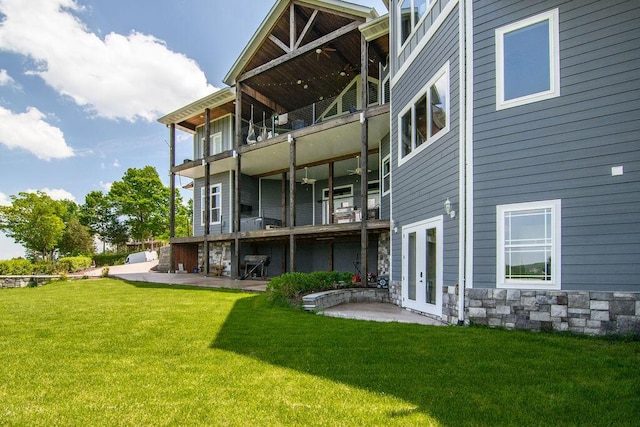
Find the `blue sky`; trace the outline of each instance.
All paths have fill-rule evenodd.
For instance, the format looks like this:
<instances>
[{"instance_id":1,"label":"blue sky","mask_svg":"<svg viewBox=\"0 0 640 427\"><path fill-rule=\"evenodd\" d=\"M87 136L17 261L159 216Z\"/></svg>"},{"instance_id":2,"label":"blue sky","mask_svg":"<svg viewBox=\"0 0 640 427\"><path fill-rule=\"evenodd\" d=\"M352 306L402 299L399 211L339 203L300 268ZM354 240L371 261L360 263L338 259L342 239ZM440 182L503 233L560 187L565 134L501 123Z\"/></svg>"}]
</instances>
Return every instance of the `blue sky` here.
<instances>
[{"instance_id":1,"label":"blue sky","mask_svg":"<svg viewBox=\"0 0 640 427\"><path fill-rule=\"evenodd\" d=\"M238 0L231 2L216 0L0 0L0 204L10 204L9 196L24 191L44 191L57 199L67 198L81 204L89 191L97 190L107 191L112 182L120 179L128 167L155 166L163 180L168 185L168 130L155 119L223 86L222 80L276 0ZM24 255L22 248L0 234L0 260ZM184 134L178 136L176 159L192 157L191 140ZM381 0L351 0L357 4L374 7L380 15L387 12Z\"/></svg>"}]
</instances>

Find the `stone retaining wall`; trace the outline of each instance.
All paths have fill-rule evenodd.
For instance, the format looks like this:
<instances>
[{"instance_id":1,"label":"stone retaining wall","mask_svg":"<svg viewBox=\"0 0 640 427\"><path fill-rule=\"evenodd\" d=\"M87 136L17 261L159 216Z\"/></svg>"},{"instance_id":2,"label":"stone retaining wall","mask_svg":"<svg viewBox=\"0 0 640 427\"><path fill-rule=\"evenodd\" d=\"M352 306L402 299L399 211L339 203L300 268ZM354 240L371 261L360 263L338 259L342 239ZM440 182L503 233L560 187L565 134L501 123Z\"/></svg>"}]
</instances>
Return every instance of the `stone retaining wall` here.
<instances>
[{"instance_id":1,"label":"stone retaining wall","mask_svg":"<svg viewBox=\"0 0 640 427\"><path fill-rule=\"evenodd\" d=\"M555 291L554 291L491 289L466 289L465 308L470 323L510 329L545 330L564 331L592 335L619 334L640 334L640 293L624 292Z\"/></svg>"},{"instance_id":2,"label":"stone retaining wall","mask_svg":"<svg viewBox=\"0 0 640 427\"><path fill-rule=\"evenodd\" d=\"M53 279L61 277L59 276L0 276L0 288L20 288L27 287L33 283L37 284L38 286L44 284Z\"/></svg>"},{"instance_id":3,"label":"stone retaining wall","mask_svg":"<svg viewBox=\"0 0 640 427\"><path fill-rule=\"evenodd\" d=\"M350 289L331 290L310 294L303 297L303 308L308 311L318 311L338 305L348 303L379 302L389 303L389 292L387 289L367 288L354 288Z\"/></svg>"}]
</instances>

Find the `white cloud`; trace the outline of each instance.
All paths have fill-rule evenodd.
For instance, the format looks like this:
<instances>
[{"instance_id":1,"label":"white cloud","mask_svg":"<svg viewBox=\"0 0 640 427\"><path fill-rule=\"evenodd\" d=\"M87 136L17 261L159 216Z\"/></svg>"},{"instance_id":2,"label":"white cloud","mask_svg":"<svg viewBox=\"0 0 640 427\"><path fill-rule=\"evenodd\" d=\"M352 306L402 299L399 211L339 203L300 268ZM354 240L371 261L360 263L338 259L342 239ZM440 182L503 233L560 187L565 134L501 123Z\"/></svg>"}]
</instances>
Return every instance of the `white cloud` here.
<instances>
[{"instance_id":1,"label":"white cloud","mask_svg":"<svg viewBox=\"0 0 640 427\"><path fill-rule=\"evenodd\" d=\"M10 199L9 196L1 192L0 193L0 206L9 206L12 204Z\"/></svg>"},{"instance_id":2,"label":"white cloud","mask_svg":"<svg viewBox=\"0 0 640 427\"><path fill-rule=\"evenodd\" d=\"M63 189L50 189L46 187L39 190L29 189L25 192L34 193L38 191L44 192L46 194L54 200L68 200L76 202L75 196L69 192Z\"/></svg>"},{"instance_id":3,"label":"white cloud","mask_svg":"<svg viewBox=\"0 0 640 427\"><path fill-rule=\"evenodd\" d=\"M68 146L64 138L63 132L58 128L51 125L44 121L45 115L36 108L30 106L25 113L16 114L0 106L0 143L11 149L17 148L29 151L41 160L49 160L53 159L73 157L75 154L72 148Z\"/></svg>"},{"instance_id":4,"label":"white cloud","mask_svg":"<svg viewBox=\"0 0 640 427\"><path fill-rule=\"evenodd\" d=\"M30 73L40 77L58 92L71 98L79 105L84 106L95 115L110 119L138 120L153 121L160 115L212 92L216 89L207 83L205 75L196 62L182 54L171 51L162 40L134 31L127 35L109 33L103 38L89 31L80 19L73 14L82 10L75 0L0 0L0 12L6 16L0 27L0 49L18 53L29 57L36 61L38 68Z\"/></svg>"},{"instance_id":5,"label":"white cloud","mask_svg":"<svg viewBox=\"0 0 640 427\"><path fill-rule=\"evenodd\" d=\"M15 84L15 80L11 77L5 69L0 69L0 86L6 86L13 85Z\"/></svg>"},{"instance_id":6,"label":"white cloud","mask_svg":"<svg viewBox=\"0 0 640 427\"><path fill-rule=\"evenodd\" d=\"M120 166L120 164L118 159L115 159L112 165L114 166L112 167L119 168Z\"/></svg>"},{"instance_id":7,"label":"white cloud","mask_svg":"<svg viewBox=\"0 0 640 427\"><path fill-rule=\"evenodd\" d=\"M104 192L109 192L112 186L112 182L107 182L107 183L100 181L100 186Z\"/></svg>"}]
</instances>

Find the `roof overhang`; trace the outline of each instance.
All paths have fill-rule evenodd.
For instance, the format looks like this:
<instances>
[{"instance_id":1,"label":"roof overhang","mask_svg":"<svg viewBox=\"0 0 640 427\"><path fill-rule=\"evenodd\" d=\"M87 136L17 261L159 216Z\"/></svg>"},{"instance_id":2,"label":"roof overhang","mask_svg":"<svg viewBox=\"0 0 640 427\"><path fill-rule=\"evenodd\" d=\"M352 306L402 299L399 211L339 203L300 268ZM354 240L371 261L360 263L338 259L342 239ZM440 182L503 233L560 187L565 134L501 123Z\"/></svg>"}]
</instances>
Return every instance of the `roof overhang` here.
<instances>
[{"instance_id":1,"label":"roof overhang","mask_svg":"<svg viewBox=\"0 0 640 427\"><path fill-rule=\"evenodd\" d=\"M389 34L389 13L369 21L359 26L359 29L364 36L367 41L370 42L377 39L381 37Z\"/></svg>"},{"instance_id":2,"label":"roof overhang","mask_svg":"<svg viewBox=\"0 0 640 427\"><path fill-rule=\"evenodd\" d=\"M158 119L158 122L168 125L173 124L179 125L195 116L200 115L207 109L214 109L230 102L234 102L236 98L236 93L235 88L223 88L205 97L191 103ZM186 127L182 127L185 131L193 132L193 129Z\"/></svg>"},{"instance_id":3,"label":"roof overhang","mask_svg":"<svg viewBox=\"0 0 640 427\"><path fill-rule=\"evenodd\" d=\"M223 80L224 83L230 86L235 86L237 77L241 74L247 64L259 49L261 45L268 36L274 26L289 6L291 2L288 0L279 0L274 5L232 67ZM343 1L337 0L302 0L295 3L298 4L348 14L365 20L369 20L378 18L378 13L374 8L357 5Z\"/></svg>"}]
</instances>

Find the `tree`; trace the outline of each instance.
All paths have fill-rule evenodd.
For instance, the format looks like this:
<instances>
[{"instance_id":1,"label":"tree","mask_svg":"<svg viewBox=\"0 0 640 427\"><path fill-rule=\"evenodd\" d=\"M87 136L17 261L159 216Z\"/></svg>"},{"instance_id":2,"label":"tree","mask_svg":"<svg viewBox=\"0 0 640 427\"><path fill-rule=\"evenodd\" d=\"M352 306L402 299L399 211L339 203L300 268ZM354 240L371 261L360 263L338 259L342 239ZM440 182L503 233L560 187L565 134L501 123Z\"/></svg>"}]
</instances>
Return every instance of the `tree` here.
<instances>
[{"instance_id":1,"label":"tree","mask_svg":"<svg viewBox=\"0 0 640 427\"><path fill-rule=\"evenodd\" d=\"M12 206L0 206L0 229L17 242L21 244L28 250L38 254L43 259L51 259L64 232L65 226L62 218L66 213L66 206L62 203L55 201L43 192L29 193L21 192L17 196L11 195Z\"/></svg>"},{"instance_id":2,"label":"tree","mask_svg":"<svg viewBox=\"0 0 640 427\"><path fill-rule=\"evenodd\" d=\"M186 206L181 202L181 198L179 194L177 194L176 201L176 214L175 237L184 237L192 235L193 201L193 199L189 199Z\"/></svg>"},{"instance_id":3,"label":"tree","mask_svg":"<svg viewBox=\"0 0 640 427\"><path fill-rule=\"evenodd\" d=\"M88 227L91 232L99 237L103 242L117 245L126 243L128 240L128 234L127 227L119 219L113 203L107 195L100 191L91 191L85 198L85 202L80 208L79 217L82 224Z\"/></svg>"},{"instance_id":4,"label":"tree","mask_svg":"<svg viewBox=\"0 0 640 427\"><path fill-rule=\"evenodd\" d=\"M139 241L144 241L155 236L160 236L169 229L169 219L170 189L163 185L155 168L151 166L146 166L141 169L129 168L125 173L121 181L114 182L108 196L113 203L117 214L122 217L130 232L131 237Z\"/></svg>"},{"instance_id":5,"label":"tree","mask_svg":"<svg viewBox=\"0 0 640 427\"><path fill-rule=\"evenodd\" d=\"M59 249L62 255L91 255L94 251L93 238L88 228L80 223L78 217L74 215L70 217L59 243Z\"/></svg>"}]
</instances>

